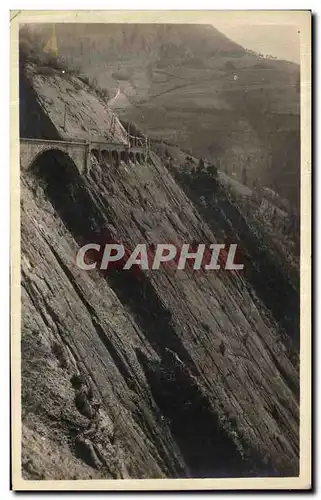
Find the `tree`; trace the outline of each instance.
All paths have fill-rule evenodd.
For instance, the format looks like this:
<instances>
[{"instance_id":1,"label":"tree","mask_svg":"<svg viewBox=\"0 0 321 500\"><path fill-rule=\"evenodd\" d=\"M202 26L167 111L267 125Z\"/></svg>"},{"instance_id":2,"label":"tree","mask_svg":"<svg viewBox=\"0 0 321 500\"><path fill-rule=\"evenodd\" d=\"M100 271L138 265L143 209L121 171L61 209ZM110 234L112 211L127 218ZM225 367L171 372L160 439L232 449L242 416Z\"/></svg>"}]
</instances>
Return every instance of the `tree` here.
<instances>
[{"instance_id":1,"label":"tree","mask_svg":"<svg viewBox=\"0 0 321 500\"><path fill-rule=\"evenodd\" d=\"M233 61L227 61L225 64L225 69L230 70L234 70L235 68L235 63L234 65Z\"/></svg>"},{"instance_id":2,"label":"tree","mask_svg":"<svg viewBox=\"0 0 321 500\"><path fill-rule=\"evenodd\" d=\"M216 178L218 174L218 168L213 163L208 166L208 173L209 173L211 177Z\"/></svg>"},{"instance_id":3,"label":"tree","mask_svg":"<svg viewBox=\"0 0 321 500\"><path fill-rule=\"evenodd\" d=\"M244 164L242 171L242 183L245 185L247 185L247 170L245 165Z\"/></svg>"},{"instance_id":4,"label":"tree","mask_svg":"<svg viewBox=\"0 0 321 500\"><path fill-rule=\"evenodd\" d=\"M203 159L201 158L199 159L198 170L200 172L204 172L205 168L205 164Z\"/></svg>"}]
</instances>

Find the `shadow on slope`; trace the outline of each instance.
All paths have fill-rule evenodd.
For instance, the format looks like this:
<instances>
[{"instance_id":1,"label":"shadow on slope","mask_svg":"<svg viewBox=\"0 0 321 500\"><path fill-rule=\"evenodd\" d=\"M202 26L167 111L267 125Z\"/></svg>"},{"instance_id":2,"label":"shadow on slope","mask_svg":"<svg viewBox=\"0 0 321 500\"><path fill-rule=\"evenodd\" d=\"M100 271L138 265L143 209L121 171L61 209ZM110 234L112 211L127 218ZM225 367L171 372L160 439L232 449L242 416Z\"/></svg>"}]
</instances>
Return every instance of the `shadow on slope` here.
<instances>
[{"instance_id":1,"label":"shadow on slope","mask_svg":"<svg viewBox=\"0 0 321 500\"><path fill-rule=\"evenodd\" d=\"M249 461L245 460L236 442L220 423L216 414L211 407L209 401L195 382L196 368L173 326L170 312L165 308L148 279L142 272L134 273L111 268L106 278L121 302L129 307L137 323L161 359L161 363L155 370L150 367L144 355L137 353L137 357L144 369L155 400L164 416L168 421L173 436L193 477L212 476L250 476L254 468ZM101 243L101 228L106 227L107 220L102 213L99 204L99 189L95 192L89 189L86 179L80 175L76 167L67 155L58 151L50 151L39 156L32 167L32 172L40 183L55 209L77 242L81 246L89 242ZM169 347L178 355L185 368L178 368L168 354ZM105 343L106 349L110 349L109 345ZM164 378L164 366L167 374Z\"/></svg>"}]
</instances>

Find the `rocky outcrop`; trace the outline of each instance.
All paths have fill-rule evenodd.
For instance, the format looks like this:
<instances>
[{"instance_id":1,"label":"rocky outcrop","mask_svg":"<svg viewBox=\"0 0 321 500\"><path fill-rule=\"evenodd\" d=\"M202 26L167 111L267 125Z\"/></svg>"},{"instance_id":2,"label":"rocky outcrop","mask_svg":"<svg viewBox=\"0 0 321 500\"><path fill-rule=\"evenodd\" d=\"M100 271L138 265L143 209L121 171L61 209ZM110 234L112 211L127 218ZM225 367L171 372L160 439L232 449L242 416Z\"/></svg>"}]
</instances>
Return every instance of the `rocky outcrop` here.
<instances>
[{"instance_id":1,"label":"rocky outcrop","mask_svg":"<svg viewBox=\"0 0 321 500\"><path fill-rule=\"evenodd\" d=\"M37 479L205 477L298 474L299 433L298 372L288 347L282 340L280 326L243 275L226 271L178 271L163 267L157 271L123 272L113 268L103 275L98 271L83 272L75 264L77 251L85 242L105 242L112 233L130 249L141 243L174 242L177 246L194 241L209 243L221 242L155 154L144 164L122 164L117 168L92 158L90 171L82 177L69 159L59 160L53 155L39 158L30 169L22 173L21 186L22 314L22 366L23 476ZM83 114L85 103L93 102L93 97L80 81L61 75L54 80L29 74L28 78L44 113L63 137L56 121L56 106L64 99L69 106L69 96L81 92L77 102L79 116ZM98 101L96 109L86 106L86 112L94 123L104 123L105 104ZM51 93L51 113L43 105L43 95ZM68 129L68 136L80 129L82 121L79 117L78 127Z\"/></svg>"}]
</instances>

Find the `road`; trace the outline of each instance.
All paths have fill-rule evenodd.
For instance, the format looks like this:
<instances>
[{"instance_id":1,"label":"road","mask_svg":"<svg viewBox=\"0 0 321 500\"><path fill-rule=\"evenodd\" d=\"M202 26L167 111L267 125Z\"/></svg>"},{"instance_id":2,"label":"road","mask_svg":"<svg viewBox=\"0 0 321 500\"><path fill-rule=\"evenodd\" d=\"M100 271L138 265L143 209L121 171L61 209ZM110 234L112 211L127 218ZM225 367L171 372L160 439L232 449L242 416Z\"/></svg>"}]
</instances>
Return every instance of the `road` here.
<instances>
[{"instance_id":1,"label":"road","mask_svg":"<svg viewBox=\"0 0 321 500\"><path fill-rule=\"evenodd\" d=\"M120 92L120 88L118 88L115 96L106 103L109 105L109 106L113 104L114 104L114 103L117 99L119 96Z\"/></svg>"}]
</instances>

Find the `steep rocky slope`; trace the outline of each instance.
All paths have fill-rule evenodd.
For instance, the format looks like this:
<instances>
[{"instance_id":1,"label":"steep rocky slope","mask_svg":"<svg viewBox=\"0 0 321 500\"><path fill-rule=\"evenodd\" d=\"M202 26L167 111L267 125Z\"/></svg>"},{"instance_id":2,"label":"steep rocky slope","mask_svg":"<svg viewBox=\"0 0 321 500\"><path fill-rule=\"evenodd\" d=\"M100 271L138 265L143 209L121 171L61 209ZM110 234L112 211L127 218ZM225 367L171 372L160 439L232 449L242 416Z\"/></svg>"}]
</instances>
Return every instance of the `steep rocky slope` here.
<instances>
[{"instance_id":1,"label":"steep rocky slope","mask_svg":"<svg viewBox=\"0 0 321 500\"><path fill-rule=\"evenodd\" d=\"M22 400L23 446L22 467L24 477L32 479L130 478L275 475L298 475L299 433L299 371L292 361L291 347L284 339L284 333L245 275L222 270L209 272L163 268L157 271L123 272L113 268L104 275L97 271L84 272L75 265L77 250L85 243L106 241L115 234L129 249L140 243L174 242L179 246L184 242L221 243L219 239L155 154L144 164L122 164L116 168L92 156L89 173L82 176L67 156L46 152L28 170L21 173L22 317ZM30 109L36 110L36 120L21 123L27 136L51 135L77 138L86 117L97 132L112 119L121 137L122 128L103 100L94 95L80 80L57 71L40 75L37 67L30 65L22 71L21 85L27 117ZM72 113L72 123L66 131L60 127L62 101ZM111 128L106 125L104 137L111 138ZM229 228L237 235L238 227Z\"/></svg>"}]
</instances>

